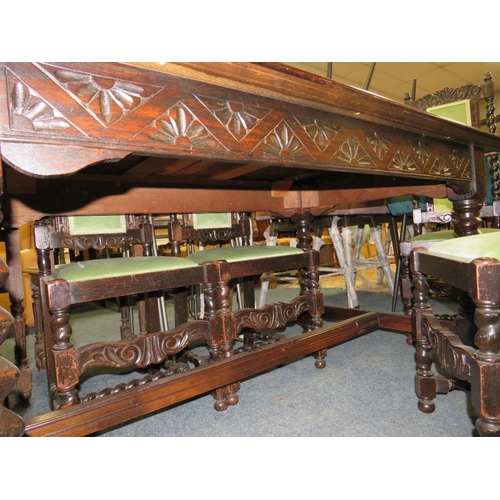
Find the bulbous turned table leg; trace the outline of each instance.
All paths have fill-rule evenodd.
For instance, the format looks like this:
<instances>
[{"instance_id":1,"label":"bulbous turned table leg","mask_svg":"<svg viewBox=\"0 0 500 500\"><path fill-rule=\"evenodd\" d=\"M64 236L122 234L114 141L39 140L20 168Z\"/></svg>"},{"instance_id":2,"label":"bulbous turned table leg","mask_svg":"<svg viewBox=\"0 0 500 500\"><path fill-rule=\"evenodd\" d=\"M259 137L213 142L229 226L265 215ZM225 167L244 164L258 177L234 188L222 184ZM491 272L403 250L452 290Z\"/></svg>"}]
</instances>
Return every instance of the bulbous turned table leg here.
<instances>
[{"instance_id":1,"label":"bulbous turned table leg","mask_svg":"<svg viewBox=\"0 0 500 500\"><path fill-rule=\"evenodd\" d=\"M324 310L323 297L320 291L319 276L316 266L312 266L299 270L299 283L301 290L301 295L309 295L314 298L313 303L314 303L313 310L310 310L307 315L307 323L303 323L299 317L299 321L305 333L323 327L323 317ZM326 367L326 363L327 349L322 349L312 354L315 359L315 368L322 369Z\"/></svg>"},{"instance_id":2,"label":"bulbous turned table leg","mask_svg":"<svg viewBox=\"0 0 500 500\"><path fill-rule=\"evenodd\" d=\"M458 200L453 201L453 209L457 217L454 226L455 232L460 236L467 236L475 234L478 234L480 228L483 220L480 217L480 213L483 203L483 199L471 198L470 199Z\"/></svg>"},{"instance_id":3,"label":"bulbous turned table leg","mask_svg":"<svg viewBox=\"0 0 500 500\"><path fill-rule=\"evenodd\" d=\"M295 226L296 234L298 240L297 247L303 250L308 250L311 246L312 241L311 230L311 224L314 217L311 213L307 212L305 213L301 213L293 214L291 218Z\"/></svg>"}]
</instances>

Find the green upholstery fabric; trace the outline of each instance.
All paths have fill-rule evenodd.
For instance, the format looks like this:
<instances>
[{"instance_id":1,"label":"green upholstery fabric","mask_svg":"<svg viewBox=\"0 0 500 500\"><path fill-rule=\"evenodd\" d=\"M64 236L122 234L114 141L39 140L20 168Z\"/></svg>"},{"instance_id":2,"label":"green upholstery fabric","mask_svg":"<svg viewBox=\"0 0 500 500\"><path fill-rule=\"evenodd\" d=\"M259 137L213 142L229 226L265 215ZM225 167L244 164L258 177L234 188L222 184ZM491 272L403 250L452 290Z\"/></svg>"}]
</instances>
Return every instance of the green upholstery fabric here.
<instances>
[{"instance_id":1,"label":"green upholstery fabric","mask_svg":"<svg viewBox=\"0 0 500 500\"><path fill-rule=\"evenodd\" d=\"M231 228L232 224L231 212L227 213L195 213L192 215L193 219L193 227L196 229L227 228Z\"/></svg>"},{"instance_id":2,"label":"green upholstery fabric","mask_svg":"<svg viewBox=\"0 0 500 500\"><path fill-rule=\"evenodd\" d=\"M470 262L476 258L485 257L490 257L500 259L500 230L483 234L456 238L438 242L431 246L428 251L429 254L443 257L464 262Z\"/></svg>"},{"instance_id":3,"label":"green upholstery fabric","mask_svg":"<svg viewBox=\"0 0 500 500\"><path fill-rule=\"evenodd\" d=\"M198 265L192 261L179 257L132 257L128 258L120 258L100 259L73 263L56 267L52 277L64 279L69 282L86 281L97 279L132 275L153 272L158 272L179 269L192 268Z\"/></svg>"},{"instance_id":4,"label":"green upholstery fabric","mask_svg":"<svg viewBox=\"0 0 500 500\"><path fill-rule=\"evenodd\" d=\"M471 105L469 99L465 99L459 101L426 108L426 112L439 116L448 120L457 122L471 126L472 125L471 114Z\"/></svg>"},{"instance_id":5,"label":"green upholstery fabric","mask_svg":"<svg viewBox=\"0 0 500 500\"><path fill-rule=\"evenodd\" d=\"M411 239L412 243L419 243L417 242L426 243L432 243L433 241L437 242L445 240L450 240L455 238L459 238L457 234L452 230L445 230L441 231L438 231L426 233L416 236ZM480 228L480 234L485 234L494 233L500 231L500 229L492 228Z\"/></svg>"},{"instance_id":6,"label":"green upholstery fabric","mask_svg":"<svg viewBox=\"0 0 500 500\"><path fill-rule=\"evenodd\" d=\"M236 262L274 257L286 256L290 255L303 253L302 249L286 246L241 246L237 247L227 247L205 250L193 253L187 257L187 260L198 263L221 260L229 262Z\"/></svg>"},{"instance_id":7,"label":"green upholstery fabric","mask_svg":"<svg viewBox=\"0 0 500 500\"><path fill-rule=\"evenodd\" d=\"M126 217L122 215L108 215L98 216L95 215L91 216L68 216L70 233L74 235L97 234L109 233L108 234L122 233L126 232Z\"/></svg>"},{"instance_id":8,"label":"green upholstery fabric","mask_svg":"<svg viewBox=\"0 0 500 500\"><path fill-rule=\"evenodd\" d=\"M453 212L453 206L452 201L446 198L442 199L443 198L433 198L434 212L437 213L449 213Z\"/></svg>"}]
</instances>

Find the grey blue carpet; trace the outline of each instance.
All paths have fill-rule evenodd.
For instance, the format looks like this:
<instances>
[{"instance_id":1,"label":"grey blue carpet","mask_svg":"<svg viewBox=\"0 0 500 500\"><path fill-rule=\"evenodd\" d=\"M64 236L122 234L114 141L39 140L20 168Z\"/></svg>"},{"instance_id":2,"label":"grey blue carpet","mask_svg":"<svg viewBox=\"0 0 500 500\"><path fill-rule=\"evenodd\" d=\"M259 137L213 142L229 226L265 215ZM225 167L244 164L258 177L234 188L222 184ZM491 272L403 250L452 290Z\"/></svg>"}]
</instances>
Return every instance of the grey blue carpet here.
<instances>
[{"instance_id":1,"label":"grey blue carpet","mask_svg":"<svg viewBox=\"0 0 500 500\"><path fill-rule=\"evenodd\" d=\"M277 437L294 436L310 437L415 436L471 436L473 431L468 394L459 390L438 397L434 414L424 414L418 411L414 387L414 348L406 344L404 335L385 331L377 331L329 349L326 368L322 370L315 369L313 358L307 357L244 381L239 392L239 404L223 412L214 411L212 396L206 395L102 433L101 436L121 436L234 437L257 436ZM109 308L89 307L73 315L74 342L83 334L97 340L112 332L115 336L120 314ZM27 418L48 411L45 375L33 370L33 397L28 405L19 403L15 393L9 396L11 408ZM360 292L361 308L369 310L390 311L391 298L389 293ZM326 304L346 306L345 291L337 289L324 289ZM269 301L288 300L295 296L296 290L279 288L269 291ZM455 304L446 302L433 302L436 313L451 313ZM8 359L13 360L13 341L9 338L0 349L0 353ZM84 393L102 386L102 381L95 377L84 382ZM300 334L300 328L287 329L287 335ZM33 348L33 335L28 336L30 354ZM109 377L109 383L114 386L113 377Z\"/></svg>"}]
</instances>

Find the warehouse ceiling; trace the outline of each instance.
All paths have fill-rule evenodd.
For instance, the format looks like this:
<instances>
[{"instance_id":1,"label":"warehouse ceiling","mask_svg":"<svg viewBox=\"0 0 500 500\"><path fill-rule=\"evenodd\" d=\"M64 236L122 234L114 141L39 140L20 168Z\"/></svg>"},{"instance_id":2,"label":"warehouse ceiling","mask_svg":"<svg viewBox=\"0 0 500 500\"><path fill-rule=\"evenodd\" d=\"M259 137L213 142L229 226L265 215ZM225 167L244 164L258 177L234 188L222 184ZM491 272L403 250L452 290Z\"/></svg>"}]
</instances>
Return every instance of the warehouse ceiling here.
<instances>
[{"instance_id":1,"label":"warehouse ceiling","mask_svg":"<svg viewBox=\"0 0 500 500\"><path fill-rule=\"evenodd\" d=\"M496 94L500 93L500 62L380 62L376 63L364 62L332 62L331 67L331 78L358 88L365 88L368 82L368 90L372 92L399 102L403 101L405 92L411 92L414 78L416 82L416 97L431 93L446 87L459 87L466 84L481 84L487 71L491 72L496 85ZM328 62L299 62L287 64L323 76L328 76Z\"/></svg>"}]
</instances>

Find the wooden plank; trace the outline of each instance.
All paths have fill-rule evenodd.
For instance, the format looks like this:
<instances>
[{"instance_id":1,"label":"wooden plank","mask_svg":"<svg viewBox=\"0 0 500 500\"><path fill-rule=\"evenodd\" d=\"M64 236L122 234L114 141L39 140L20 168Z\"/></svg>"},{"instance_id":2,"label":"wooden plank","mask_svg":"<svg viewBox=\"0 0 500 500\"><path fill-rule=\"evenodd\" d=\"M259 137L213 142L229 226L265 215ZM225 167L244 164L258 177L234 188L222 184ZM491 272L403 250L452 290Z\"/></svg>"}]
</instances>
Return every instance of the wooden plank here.
<instances>
[{"instance_id":1,"label":"wooden plank","mask_svg":"<svg viewBox=\"0 0 500 500\"><path fill-rule=\"evenodd\" d=\"M398 333L410 334L412 330L412 317L399 314L387 313L377 313L379 322L380 329L387 330ZM325 312L323 316L324 320L329 321L341 321L358 317L368 313L369 312L359 309L351 309L325 305Z\"/></svg>"}]
</instances>

